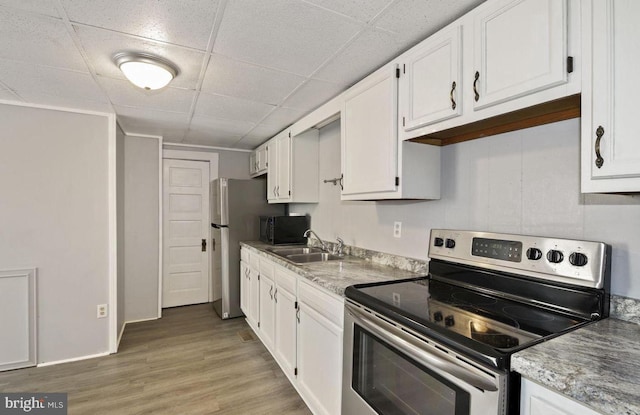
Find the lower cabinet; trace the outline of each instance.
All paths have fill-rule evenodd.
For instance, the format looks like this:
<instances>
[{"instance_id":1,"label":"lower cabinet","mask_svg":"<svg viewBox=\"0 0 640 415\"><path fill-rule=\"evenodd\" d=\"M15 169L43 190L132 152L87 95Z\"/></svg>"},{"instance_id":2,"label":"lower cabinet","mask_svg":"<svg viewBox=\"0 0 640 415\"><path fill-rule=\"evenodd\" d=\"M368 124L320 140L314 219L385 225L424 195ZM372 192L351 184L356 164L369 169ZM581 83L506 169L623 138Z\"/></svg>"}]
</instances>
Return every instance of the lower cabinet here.
<instances>
[{"instance_id":1,"label":"lower cabinet","mask_svg":"<svg viewBox=\"0 0 640 415\"><path fill-rule=\"evenodd\" d=\"M263 343L272 354L288 378L314 414L338 415L341 410L343 312L343 298L328 292L281 266L242 247L241 278L241 300L247 321ZM251 310L256 310L256 315L252 317Z\"/></svg>"},{"instance_id":2,"label":"lower cabinet","mask_svg":"<svg viewBox=\"0 0 640 415\"><path fill-rule=\"evenodd\" d=\"M600 415L599 413L563 395L557 393L526 379L522 378L521 401L521 408L520 413L523 415Z\"/></svg>"}]
</instances>

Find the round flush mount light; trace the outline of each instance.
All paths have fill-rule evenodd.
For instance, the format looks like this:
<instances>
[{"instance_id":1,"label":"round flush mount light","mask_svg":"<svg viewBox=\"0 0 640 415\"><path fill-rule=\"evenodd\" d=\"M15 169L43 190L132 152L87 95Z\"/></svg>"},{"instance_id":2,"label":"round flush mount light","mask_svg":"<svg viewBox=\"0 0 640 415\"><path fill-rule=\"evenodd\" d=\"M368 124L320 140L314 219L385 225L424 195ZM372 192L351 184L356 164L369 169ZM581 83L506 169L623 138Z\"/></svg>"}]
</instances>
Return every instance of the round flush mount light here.
<instances>
[{"instance_id":1,"label":"round flush mount light","mask_svg":"<svg viewBox=\"0 0 640 415\"><path fill-rule=\"evenodd\" d=\"M177 76L178 70L174 64L162 58L147 53L131 52L121 52L113 56L113 60L123 73L128 80L136 86L148 90L155 90L165 87L171 80Z\"/></svg>"}]
</instances>

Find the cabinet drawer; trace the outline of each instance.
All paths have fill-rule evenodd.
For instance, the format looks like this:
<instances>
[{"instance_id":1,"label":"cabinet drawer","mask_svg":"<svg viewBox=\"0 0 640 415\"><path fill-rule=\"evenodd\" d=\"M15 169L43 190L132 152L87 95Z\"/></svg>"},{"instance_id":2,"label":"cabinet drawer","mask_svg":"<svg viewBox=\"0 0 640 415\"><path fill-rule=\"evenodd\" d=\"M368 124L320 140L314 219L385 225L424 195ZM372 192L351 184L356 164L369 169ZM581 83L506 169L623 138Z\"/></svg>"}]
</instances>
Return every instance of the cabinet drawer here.
<instances>
[{"instance_id":1,"label":"cabinet drawer","mask_svg":"<svg viewBox=\"0 0 640 415\"><path fill-rule=\"evenodd\" d=\"M289 271L284 268L276 266L275 271L275 277L276 285L286 290L295 295L296 295L297 291L297 283L298 277L293 273Z\"/></svg>"},{"instance_id":2,"label":"cabinet drawer","mask_svg":"<svg viewBox=\"0 0 640 415\"><path fill-rule=\"evenodd\" d=\"M298 287L298 300L308 306L335 324L341 329L343 328L343 318L344 314L343 305L344 304L342 299L336 296L334 296L315 287L308 283L301 281Z\"/></svg>"}]
</instances>

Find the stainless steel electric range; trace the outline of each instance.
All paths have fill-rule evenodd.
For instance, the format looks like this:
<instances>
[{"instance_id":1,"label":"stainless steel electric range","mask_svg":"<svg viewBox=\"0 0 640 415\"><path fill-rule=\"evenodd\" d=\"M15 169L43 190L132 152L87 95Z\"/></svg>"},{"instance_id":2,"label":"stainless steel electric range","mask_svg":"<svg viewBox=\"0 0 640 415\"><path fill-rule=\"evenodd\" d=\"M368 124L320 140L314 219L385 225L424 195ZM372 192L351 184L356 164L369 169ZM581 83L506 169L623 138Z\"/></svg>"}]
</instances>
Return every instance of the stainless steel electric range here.
<instances>
[{"instance_id":1,"label":"stainless steel electric range","mask_svg":"<svg viewBox=\"0 0 640 415\"><path fill-rule=\"evenodd\" d=\"M346 288L342 414L390 414L459 415L518 414L520 378L510 370L510 357L513 353L608 316L609 304L610 247L604 243L541 237L453 230L431 230L429 250L429 276L393 282L356 285Z\"/></svg>"}]
</instances>

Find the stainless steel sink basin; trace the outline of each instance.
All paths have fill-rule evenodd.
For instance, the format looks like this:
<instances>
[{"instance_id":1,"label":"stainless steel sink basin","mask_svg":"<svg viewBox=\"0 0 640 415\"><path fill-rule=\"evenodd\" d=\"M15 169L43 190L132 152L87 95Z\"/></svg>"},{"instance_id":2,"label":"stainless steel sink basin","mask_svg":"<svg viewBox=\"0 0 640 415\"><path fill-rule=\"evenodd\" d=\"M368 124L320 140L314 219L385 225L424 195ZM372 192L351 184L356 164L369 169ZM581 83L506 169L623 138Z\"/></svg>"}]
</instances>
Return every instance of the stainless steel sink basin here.
<instances>
[{"instance_id":1,"label":"stainless steel sink basin","mask_svg":"<svg viewBox=\"0 0 640 415\"><path fill-rule=\"evenodd\" d=\"M317 253L297 254L291 255L287 255L285 258L297 264L313 262L319 262L344 259L338 256L322 252L315 252Z\"/></svg>"},{"instance_id":2,"label":"stainless steel sink basin","mask_svg":"<svg viewBox=\"0 0 640 415\"><path fill-rule=\"evenodd\" d=\"M294 247L290 248L271 248L267 250L277 255L284 257L291 255L295 255L315 253L320 253L323 251L319 248L299 247Z\"/></svg>"}]
</instances>

